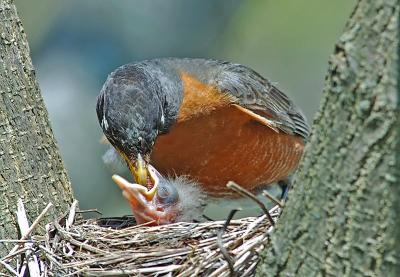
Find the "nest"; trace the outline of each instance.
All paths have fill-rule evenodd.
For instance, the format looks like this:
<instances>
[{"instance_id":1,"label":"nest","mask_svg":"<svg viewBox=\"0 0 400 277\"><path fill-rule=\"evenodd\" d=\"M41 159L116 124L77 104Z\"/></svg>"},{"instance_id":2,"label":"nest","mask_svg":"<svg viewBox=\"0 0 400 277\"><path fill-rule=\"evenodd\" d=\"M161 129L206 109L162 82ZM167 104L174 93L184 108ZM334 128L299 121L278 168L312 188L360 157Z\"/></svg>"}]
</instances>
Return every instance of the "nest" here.
<instances>
[{"instance_id":1,"label":"nest","mask_svg":"<svg viewBox=\"0 0 400 277\"><path fill-rule=\"evenodd\" d=\"M74 202L67 216L60 220L55 221L46 225L46 233L40 236L31 234L35 227L51 206L50 203L30 227L26 221L22 227L20 218L25 218L22 201L18 201L18 219L22 236L20 240L2 240L2 242L15 243L14 247L9 254L0 259L0 269L2 265L10 274L21 276L29 269L30 276L110 276L129 275L152 276L253 276L261 253L268 241L269 234L273 229L274 223L280 215L281 207L277 205L261 216L244 218L236 220L231 219L235 211L232 212L226 221L212 221L200 223L189 223L183 222L167 225L151 227L143 225L135 225L134 219L130 217L82 220L76 218L78 202Z\"/></svg>"}]
</instances>

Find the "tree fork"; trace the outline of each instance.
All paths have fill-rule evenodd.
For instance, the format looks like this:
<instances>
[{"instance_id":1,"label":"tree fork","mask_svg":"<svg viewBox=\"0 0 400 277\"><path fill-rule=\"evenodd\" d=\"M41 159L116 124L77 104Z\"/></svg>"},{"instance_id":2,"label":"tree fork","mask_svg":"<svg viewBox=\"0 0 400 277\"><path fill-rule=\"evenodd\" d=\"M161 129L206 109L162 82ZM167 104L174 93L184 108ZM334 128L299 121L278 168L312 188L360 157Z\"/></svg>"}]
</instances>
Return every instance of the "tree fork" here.
<instances>
[{"instance_id":1,"label":"tree fork","mask_svg":"<svg viewBox=\"0 0 400 277\"><path fill-rule=\"evenodd\" d=\"M13 0L0 0L0 191L0 238L18 238L18 230L16 222L17 199L22 198L30 219L35 219L50 201L55 207L43 222L49 222L54 216L66 211L73 199L71 185L59 153L49 122L47 112L36 81L26 36L14 4ZM0 242L0 257L6 255L12 246Z\"/></svg>"},{"instance_id":2,"label":"tree fork","mask_svg":"<svg viewBox=\"0 0 400 277\"><path fill-rule=\"evenodd\" d=\"M295 183L270 244L263 254L258 270L258 276L355 276L359 275L376 276L400 276L399 254L400 250L400 195L399 172L400 168L399 151L400 134L399 91L399 0L360 0L350 18L331 58L321 108L314 122L311 138L299 169L295 177Z\"/></svg>"}]
</instances>

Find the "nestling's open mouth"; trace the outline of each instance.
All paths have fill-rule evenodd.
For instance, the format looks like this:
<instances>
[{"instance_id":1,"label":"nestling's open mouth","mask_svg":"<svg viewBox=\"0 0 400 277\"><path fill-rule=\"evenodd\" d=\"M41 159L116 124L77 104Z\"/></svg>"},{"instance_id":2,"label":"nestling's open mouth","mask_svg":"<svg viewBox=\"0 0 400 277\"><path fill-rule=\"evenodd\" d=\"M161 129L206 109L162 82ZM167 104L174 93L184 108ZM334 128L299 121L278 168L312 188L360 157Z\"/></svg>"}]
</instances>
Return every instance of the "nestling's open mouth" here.
<instances>
[{"instance_id":1,"label":"nestling's open mouth","mask_svg":"<svg viewBox=\"0 0 400 277\"><path fill-rule=\"evenodd\" d=\"M127 199L131 207L136 220L138 224L147 223L150 225L159 225L174 222L177 212L173 209L166 212L163 206L158 205L159 190L161 181L156 170L149 164L147 168L148 175L147 182L151 188L149 190L146 186L136 183L131 183L122 177L117 175L113 175L112 178L116 184L120 187L123 192L123 196Z\"/></svg>"},{"instance_id":2,"label":"nestling's open mouth","mask_svg":"<svg viewBox=\"0 0 400 277\"><path fill-rule=\"evenodd\" d=\"M142 195L147 201L151 201L153 199L157 192L159 180L155 170L151 165L147 165L144 169L149 174L146 174L146 178L145 185L138 183L131 183L122 177L118 175L113 175L112 178L115 183L123 190L125 196L130 202L132 197L138 198L135 200L137 201L142 199L139 195ZM142 168L139 169L142 170Z\"/></svg>"}]
</instances>

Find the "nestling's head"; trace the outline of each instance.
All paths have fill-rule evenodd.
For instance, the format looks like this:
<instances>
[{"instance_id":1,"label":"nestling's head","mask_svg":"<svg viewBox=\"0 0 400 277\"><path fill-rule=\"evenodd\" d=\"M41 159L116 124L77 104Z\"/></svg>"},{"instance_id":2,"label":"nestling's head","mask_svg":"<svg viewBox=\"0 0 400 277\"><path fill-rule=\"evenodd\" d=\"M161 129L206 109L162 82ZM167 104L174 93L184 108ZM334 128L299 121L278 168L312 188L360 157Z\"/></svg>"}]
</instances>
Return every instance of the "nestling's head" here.
<instances>
[{"instance_id":1,"label":"nestling's head","mask_svg":"<svg viewBox=\"0 0 400 277\"><path fill-rule=\"evenodd\" d=\"M160 225L183 221L192 221L201 217L205 204L205 195L196 183L186 178L181 176L173 178L166 178L159 173L154 167L148 164L149 176L153 185L151 189L135 183L131 183L118 175L114 175L113 179L116 183L123 191L123 195L128 201L131 207L136 220L138 224L150 222L149 225Z\"/></svg>"}]
</instances>

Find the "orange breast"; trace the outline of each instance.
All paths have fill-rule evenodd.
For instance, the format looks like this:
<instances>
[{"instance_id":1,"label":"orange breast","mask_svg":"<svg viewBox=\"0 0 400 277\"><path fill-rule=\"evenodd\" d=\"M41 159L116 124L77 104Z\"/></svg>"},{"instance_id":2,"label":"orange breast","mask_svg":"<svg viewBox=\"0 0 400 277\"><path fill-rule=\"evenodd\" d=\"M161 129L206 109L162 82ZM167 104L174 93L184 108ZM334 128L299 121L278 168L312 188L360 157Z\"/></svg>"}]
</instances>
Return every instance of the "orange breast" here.
<instances>
[{"instance_id":1,"label":"orange breast","mask_svg":"<svg viewBox=\"0 0 400 277\"><path fill-rule=\"evenodd\" d=\"M204 190L214 196L229 195L233 192L226 188L226 183L231 180L252 191L271 183L283 179L295 170L303 152L304 144L301 138L275 131L270 128L255 121L248 115L231 105L211 111L200 117L195 117L176 123L168 133L157 138L151 157L151 162L161 173L169 175L187 175L191 178L200 182Z\"/></svg>"}]
</instances>

